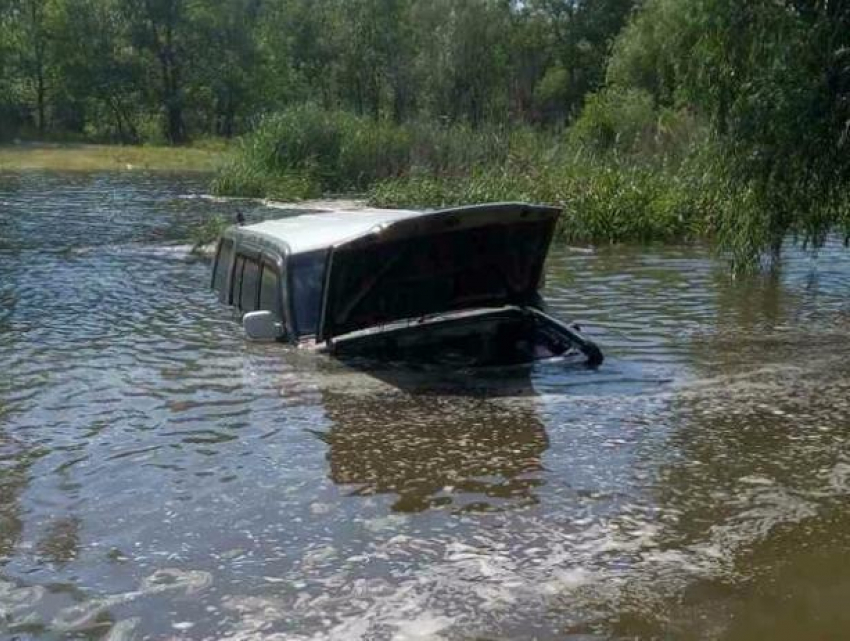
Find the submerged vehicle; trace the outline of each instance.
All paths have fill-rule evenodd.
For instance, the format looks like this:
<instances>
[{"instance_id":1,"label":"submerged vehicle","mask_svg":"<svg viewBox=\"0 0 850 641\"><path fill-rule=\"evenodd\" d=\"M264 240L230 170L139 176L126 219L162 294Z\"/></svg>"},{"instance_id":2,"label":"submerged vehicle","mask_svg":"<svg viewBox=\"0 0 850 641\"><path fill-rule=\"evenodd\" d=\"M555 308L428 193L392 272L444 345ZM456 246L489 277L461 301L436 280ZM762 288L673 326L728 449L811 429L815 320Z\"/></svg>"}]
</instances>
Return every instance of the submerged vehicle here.
<instances>
[{"instance_id":1,"label":"submerged vehicle","mask_svg":"<svg viewBox=\"0 0 850 641\"><path fill-rule=\"evenodd\" d=\"M598 366L604 360L600 349L573 327L547 314L539 291L546 257L560 211L553 207L512 203L494 203L431 211L370 209L292 216L245 226L229 226L217 244L211 282L221 301L241 312L245 332L251 340L276 340L324 350L340 358L367 358L412 363L435 363L462 366L519 364L559 356L582 356L590 366Z\"/></svg>"}]
</instances>

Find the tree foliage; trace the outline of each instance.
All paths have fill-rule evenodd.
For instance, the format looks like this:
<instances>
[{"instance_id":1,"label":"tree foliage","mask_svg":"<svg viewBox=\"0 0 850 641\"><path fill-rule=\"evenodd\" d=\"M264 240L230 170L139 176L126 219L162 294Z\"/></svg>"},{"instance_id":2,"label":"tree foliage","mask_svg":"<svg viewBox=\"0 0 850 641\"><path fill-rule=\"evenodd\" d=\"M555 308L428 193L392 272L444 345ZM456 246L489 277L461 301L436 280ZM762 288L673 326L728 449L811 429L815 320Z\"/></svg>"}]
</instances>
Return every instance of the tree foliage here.
<instances>
[{"instance_id":1,"label":"tree foliage","mask_svg":"<svg viewBox=\"0 0 850 641\"><path fill-rule=\"evenodd\" d=\"M203 135L231 136L249 130L262 115L296 104L311 103L399 123L430 118L481 125L487 122L562 122L579 109L585 93L598 87L603 80L608 51L632 4L630 0L241 0L0 0L1 106L5 132L33 130L41 136L58 133L133 142L160 137L175 144Z\"/></svg>"},{"instance_id":2,"label":"tree foliage","mask_svg":"<svg viewBox=\"0 0 850 641\"><path fill-rule=\"evenodd\" d=\"M176 144L207 135L231 137L267 125L254 142L275 131L288 141L298 128L291 115L309 119L310 108L373 124L373 131L407 130L426 123L430 131L507 130L530 125L597 155L609 154L620 172L625 162L666 171L701 171L694 184L715 186L725 207L711 206L709 229L749 263L793 234L817 246L832 231L850 226L850 0L341 0L0 0L0 137L57 135L131 142L162 140ZM318 176L320 184L336 184L328 176ZM341 132L352 124L340 116Z\"/></svg>"},{"instance_id":3,"label":"tree foliage","mask_svg":"<svg viewBox=\"0 0 850 641\"><path fill-rule=\"evenodd\" d=\"M598 105L612 102L604 97L638 89L652 96L658 113L672 110L698 118L709 126L711 139L697 138L691 152L709 161L702 164L735 196L716 223L722 245L735 252L740 263L753 265L766 250L777 251L789 234L818 247L830 232L841 228L847 234L850 197L850 3L845 0L647 0L619 35L608 64L607 83L600 96L591 98L582 119L600 121ZM614 106L603 113L616 122Z\"/></svg>"}]
</instances>

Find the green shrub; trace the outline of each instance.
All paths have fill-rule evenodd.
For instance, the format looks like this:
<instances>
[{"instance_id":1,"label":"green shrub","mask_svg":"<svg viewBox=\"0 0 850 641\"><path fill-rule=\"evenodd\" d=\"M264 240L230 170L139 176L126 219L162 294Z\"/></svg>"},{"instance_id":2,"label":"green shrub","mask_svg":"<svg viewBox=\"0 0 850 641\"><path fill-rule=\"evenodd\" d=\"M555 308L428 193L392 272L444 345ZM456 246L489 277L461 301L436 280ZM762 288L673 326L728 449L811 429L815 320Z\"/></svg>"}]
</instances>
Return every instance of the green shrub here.
<instances>
[{"instance_id":1,"label":"green shrub","mask_svg":"<svg viewBox=\"0 0 850 641\"><path fill-rule=\"evenodd\" d=\"M678 168L627 165L583 155L559 163L545 164L521 171L509 165L502 169L477 172L467 177L447 179L430 176L418 176L381 181L370 191L370 201L377 206L413 207L440 207L492 201L518 200L558 205L564 209L558 231L559 238L574 242L606 242L691 241L713 235L712 213L717 210L716 194L698 175L689 173L690 168Z\"/></svg>"},{"instance_id":2,"label":"green shrub","mask_svg":"<svg viewBox=\"0 0 850 641\"><path fill-rule=\"evenodd\" d=\"M305 193L349 193L366 191L377 182L391 178L411 175L464 176L482 168L502 165L512 158L539 155L542 148L559 144L553 138L526 128L487 127L475 129L463 124L449 126L422 122L399 125L389 121L371 119L339 111L326 111L310 106L299 106L268 117L253 132L241 140L234 161L223 169L213 183L214 192L225 195L297 197L286 190L293 188L299 197Z\"/></svg>"},{"instance_id":3,"label":"green shrub","mask_svg":"<svg viewBox=\"0 0 850 641\"><path fill-rule=\"evenodd\" d=\"M297 107L267 118L254 133L244 138L233 162L216 178L214 189L218 193L292 200L337 192L366 192L372 205L427 208L496 201L525 201L556 204L565 209L557 235L572 242L607 242L689 241L727 232L718 222L733 206L717 177L720 158L694 142L700 129L677 112L655 112L646 93L631 90L622 94L608 93L593 99L572 131L562 135L520 127L472 127L424 122L403 125L308 107ZM668 149L662 154L654 153L660 144Z\"/></svg>"},{"instance_id":4,"label":"green shrub","mask_svg":"<svg viewBox=\"0 0 850 641\"><path fill-rule=\"evenodd\" d=\"M654 107L652 96L646 91L638 89L624 89L617 87L610 87L589 96L579 117L570 130L570 136L575 142L598 151L617 150L627 152L631 152L641 147L643 142L653 137L657 129L657 113Z\"/></svg>"},{"instance_id":5,"label":"green shrub","mask_svg":"<svg viewBox=\"0 0 850 641\"><path fill-rule=\"evenodd\" d=\"M329 112L310 106L300 106L268 117L262 121L256 131L242 139L235 162L223 170L214 183L214 190L221 194L283 197L292 199L325 192L348 192L365 190L376 179L399 174L409 166L410 143L407 130L386 123L370 121L345 112Z\"/></svg>"}]
</instances>

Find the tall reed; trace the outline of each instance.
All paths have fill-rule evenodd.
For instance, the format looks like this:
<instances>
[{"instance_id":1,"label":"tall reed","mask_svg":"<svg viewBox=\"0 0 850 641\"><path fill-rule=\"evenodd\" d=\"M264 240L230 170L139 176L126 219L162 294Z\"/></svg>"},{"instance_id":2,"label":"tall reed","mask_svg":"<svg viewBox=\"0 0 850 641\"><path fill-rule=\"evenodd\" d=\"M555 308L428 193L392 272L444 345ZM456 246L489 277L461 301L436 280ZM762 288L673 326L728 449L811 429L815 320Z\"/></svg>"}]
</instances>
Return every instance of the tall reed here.
<instances>
[{"instance_id":1,"label":"tall reed","mask_svg":"<svg viewBox=\"0 0 850 641\"><path fill-rule=\"evenodd\" d=\"M565 208L559 235L572 241L604 242L692 240L712 235L718 210L728 204L710 179L712 174L690 156L677 147L676 161L664 161L673 155L647 154L622 146L623 136L610 137L620 145L605 150L584 140L589 135L580 129L565 133L535 130L529 127L473 127L427 122L398 124L303 105L265 118L255 131L243 139L235 160L218 175L214 187L217 193L294 200L326 194L364 194L377 206L428 208L491 201L528 201L556 204ZM645 148L647 134L627 139Z\"/></svg>"}]
</instances>

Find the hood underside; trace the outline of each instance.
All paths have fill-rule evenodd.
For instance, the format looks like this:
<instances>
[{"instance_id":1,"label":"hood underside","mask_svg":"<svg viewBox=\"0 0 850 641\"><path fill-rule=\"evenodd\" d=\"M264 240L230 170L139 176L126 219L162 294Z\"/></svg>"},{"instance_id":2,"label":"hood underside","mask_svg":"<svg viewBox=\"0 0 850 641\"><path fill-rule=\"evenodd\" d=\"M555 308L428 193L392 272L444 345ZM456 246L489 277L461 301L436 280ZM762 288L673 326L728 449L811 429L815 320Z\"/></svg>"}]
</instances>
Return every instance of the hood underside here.
<instances>
[{"instance_id":1,"label":"hood underside","mask_svg":"<svg viewBox=\"0 0 850 641\"><path fill-rule=\"evenodd\" d=\"M371 234L334 247L330 253L318 340L325 340L351 332L396 321L468 309L530 304L535 298L549 245L560 210L555 208L517 204L495 204L446 210L393 223L377 229Z\"/></svg>"}]
</instances>

